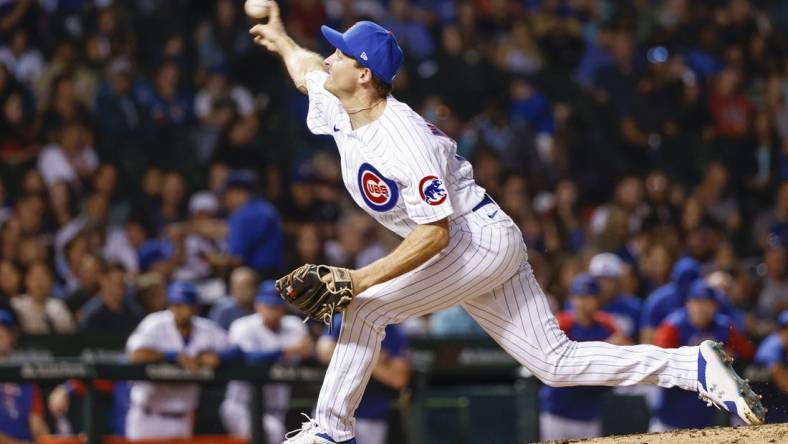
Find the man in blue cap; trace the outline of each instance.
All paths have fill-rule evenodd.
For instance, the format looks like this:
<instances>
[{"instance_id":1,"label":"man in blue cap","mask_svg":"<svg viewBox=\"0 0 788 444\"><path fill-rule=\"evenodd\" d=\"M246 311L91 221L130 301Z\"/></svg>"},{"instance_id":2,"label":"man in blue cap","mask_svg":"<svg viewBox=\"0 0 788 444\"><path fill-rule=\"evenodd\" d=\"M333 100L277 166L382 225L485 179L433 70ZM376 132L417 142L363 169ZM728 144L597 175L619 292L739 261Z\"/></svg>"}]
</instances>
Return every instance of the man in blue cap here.
<instances>
[{"instance_id":1,"label":"man in blue cap","mask_svg":"<svg viewBox=\"0 0 788 444\"><path fill-rule=\"evenodd\" d=\"M229 335L231 346L239 349L247 363L259 363L281 362L296 363L312 355L312 342L305 324L298 317L286 314L286 303L279 295L274 286L274 280L263 281L259 287L255 302L256 313L235 320L230 326ZM221 404L220 413L224 426L231 434L248 437L250 433L250 419L248 406L251 398L249 383L231 382L228 386L225 401ZM284 420L287 412L290 395L290 387L285 384L268 384L264 390L266 411L263 420L263 425L270 443L278 443L282 441L285 431Z\"/></svg>"},{"instance_id":2,"label":"man in blue cap","mask_svg":"<svg viewBox=\"0 0 788 444\"><path fill-rule=\"evenodd\" d=\"M167 289L168 310L151 313L140 323L128 339L126 347L130 363L170 363L177 364L190 371L197 371L203 367L217 367L221 360L221 354L228 349L226 332L215 322L196 316L199 308L197 290L192 283L175 281ZM131 440L154 438L187 438L192 435L193 418L197 408L199 389L197 384L170 384L137 381L133 383L130 395L130 406L126 419L126 437Z\"/></svg>"},{"instance_id":3,"label":"man in blue cap","mask_svg":"<svg viewBox=\"0 0 788 444\"><path fill-rule=\"evenodd\" d=\"M710 340L700 346L666 350L651 346L619 346L599 341L581 342L569 340L551 314L548 302L527 261L526 247L518 226L474 180L472 164L457 154L457 143L389 93L405 58L393 33L374 23L361 20L343 33L324 26L321 31L336 51L326 59L297 45L286 33L276 2L268 1L269 20L250 29L256 43L279 55L297 88L310 97L306 125L313 134L333 136L340 155L343 182L354 201L381 224L404 239L390 254L362 268L351 270L333 268L323 282L334 287L334 276L342 277L351 297L345 299L343 323L317 403L316 415L285 441L289 444L317 444L354 443L355 413L378 361L387 326L460 304L506 351L541 380L552 385L628 385L644 383L681 387L711 399L722 408L736 411L749 423L761 423L763 414L758 398L724 361L723 355ZM289 295L294 301L310 291ZM279 282L292 281L293 274Z\"/></svg>"},{"instance_id":4,"label":"man in blue cap","mask_svg":"<svg viewBox=\"0 0 788 444\"><path fill-rule=\"evenodd\" d=\"M601 416L604 396L610 389L606 387L552 387L545 385L540 391L540 439L545 441L588 438L602 436L602 423ZM599 280L590 274L582 273L573 278L569 293L572 309L560 312L556 317L560 327L571 340L578 341L601 341L614 342L623 340L624 334L617 329L614 318L599 309L601 290Z\"/></svg>"},{"instance_id":5,"label":"man in blue cap","mask_svg":"<svg viewBox=\"0 0 788 444\"><path fill-rule=\"evenodd\" d=\"M695 346L706 340L721 342L737 358L751 360L754 353L753 345L733 326L733 320L720 312L720 296L717 290L699 278L689 288L684 305L666 317L656 331L654 341L656 345L666 348L675 348L683 346ZM704 428L714 424L716 412L705 407L705 402L698 399L696 394L675 388L666 388L661 390L649 431L658 432L680 428Z\"/></svg>"},{"instance_id":6,"label":"man in blue cap","mask_svg":"<svg viewBox=\"0 0 788 444\"><path fill-rule=\"evenodd\" d=\"M685 257L678 260L672 270L670 282L654 290L647 298L643 306L641 321L641 330L640 335L641 343L653 343L654 332L663 320L674 311L682 308L692 287L698 280L702 280L701 265L696 259ZM734 323L738 324L733 308L726 295L720 292L714 293L718 298L719 309L722 313L731 317Z\"/></svg>"}]
</instances>

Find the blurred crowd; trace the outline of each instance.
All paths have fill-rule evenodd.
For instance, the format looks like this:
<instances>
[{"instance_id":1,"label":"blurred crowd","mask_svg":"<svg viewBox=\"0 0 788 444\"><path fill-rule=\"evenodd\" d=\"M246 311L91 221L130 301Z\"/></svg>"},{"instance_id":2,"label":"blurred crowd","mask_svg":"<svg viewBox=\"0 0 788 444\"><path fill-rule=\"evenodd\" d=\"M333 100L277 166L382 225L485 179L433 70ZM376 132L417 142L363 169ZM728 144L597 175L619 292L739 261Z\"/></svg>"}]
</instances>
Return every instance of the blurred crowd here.
<instances>
[{"instance_id":1,"label":"blurred crowd","mask_svg":"<svg viewBox=\"0 0 788 444\"><path fill-rule=\"evenodd\" d=\"M778 387L788 393L786 320L779 316L788 308L788 84L788 4L779 1L599 0L294 0L281 2L288 32L302 45L325 54L331 50L318 34L320 23L343 29L362 19L373 19L394 32L406 55L405 69L395 80L394 93L458 142L458 153L473 161L476 179L521 226L535 273L567 331L585 339L684 345L720 335L708 333L718 311L734 326L742 359L752 359L751 344L782 338L767 364ZM279 61L251 42L241 0L0 0L0 309L12 314L22 333L70 333L79 330L130 334L145 315L165 309L169 282L189 282L197 288L199 312L227 328L238 318L253 313L257 285L305 262L360 267L386 254L399 241L354 207L342 185L339 161L330 138L311 136L305 127L306 99L290 85ZM407 335L481 335L485 334L459 307L402 325ZM699 316L691 301L713 302L713 315ZM606 308L612 319L597 320L593 313ZM597 297L597 304L582 303L584 294ZM596 281L581 286L586 272Z\"/></svg>"}]
</instances>

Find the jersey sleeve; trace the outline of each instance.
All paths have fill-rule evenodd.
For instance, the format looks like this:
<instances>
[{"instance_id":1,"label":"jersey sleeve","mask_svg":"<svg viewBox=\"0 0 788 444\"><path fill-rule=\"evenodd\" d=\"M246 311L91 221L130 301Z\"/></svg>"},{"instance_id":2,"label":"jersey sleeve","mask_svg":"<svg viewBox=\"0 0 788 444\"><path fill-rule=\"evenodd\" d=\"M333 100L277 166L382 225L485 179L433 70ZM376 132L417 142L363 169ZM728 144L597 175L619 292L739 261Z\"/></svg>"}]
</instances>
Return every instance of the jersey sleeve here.
<instances>
[{"instance_id":1,"label":"jersey sleeve","mask_svg":"<svg viewBox=\"0 0 788 444\"><path fill-rule=\"evenodd\" d=\"M215 325L211 325L211 328L207 331L211 339L213 351L218 352L222 352L227 350L230 348L230 344L227 333L217 324ZM211 321L207 321L209 322L214 323Z\"/></svg>"},{"instance_id":2,"label":"jersey sleeve","mask_svg":"<svg viewBox=\"0 0 788 444\"><path fill-rule=\"evenodd\" d=\"M450 216L454 213L447 183L449 160L447 152L438 141L430 138L435 136L429 135L427 131L419 131L417 126L395 125L393 132L398 136L401 143L396 159L390 161L398 166L398 178L402 186L402 195L406 210L409 218L418 224L425 224L441 220ZM409 130L410 126L415 129Z\"/></svg>"},{"instance_id":3,"label":"jersey sleeve","mask_svg":"<svg viewBox=\"0 0 788 444\"><path fill-rule=\"evenodd\" d=\"M157 322L152 318L147 318L141 322L127 340L126 348L128 352L130 352L141 349L147 349L162 350L162 345L160 336L157 331Z\"/></svg>"},{"instance_id":4,"label":"jersey sleeve","mask_svg":"<svg viewBox=\"0 0 788 444\"><path fill-rule=\"evenodd\" d=\"M246 333L244 326L244 318L240 318L232 323L229 330L228 340L231 346L237 347L244 351L250 351L254 348L252 335Z\"/></svg>"},{"instance_id":5,"label":"jersey sleeve","mask_svg":"<svg viewBox=\"0 0 788 444\"><path fill-rule=\"evenodd\" d=\"M312 133L318 135L328 135L332 134L333 128L342 105L336 97L325 89L324 85L328 77L326 72L317 70L309 73L305 76L305 81L308 94L309 102L307 118L307 126Z\"/></svg>"}]
</instances>

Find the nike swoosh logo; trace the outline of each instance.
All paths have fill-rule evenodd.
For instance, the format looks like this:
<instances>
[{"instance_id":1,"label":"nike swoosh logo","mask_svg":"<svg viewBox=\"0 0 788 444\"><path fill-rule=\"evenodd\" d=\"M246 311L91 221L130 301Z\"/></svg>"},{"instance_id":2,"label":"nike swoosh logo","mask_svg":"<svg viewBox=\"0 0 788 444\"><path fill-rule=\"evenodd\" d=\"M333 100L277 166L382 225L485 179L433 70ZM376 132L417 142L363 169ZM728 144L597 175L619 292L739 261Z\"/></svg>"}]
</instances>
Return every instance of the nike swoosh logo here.
<instances>
[{"instance_id":1,"label":"nike swoosh logo","mask_svg":"<svg viewBox=\"0 0 788 444\"><path fill-rule=\"evenodd\" d=\"M488 214L489 219L490 218L493 218L498 212L498 210L497 210L492 213Z\"/></svg>"},{"instance_id":2,"label":"nike swoosh logo","mask_svg":"<svg viewBox=\"0 0 788 444\"><path fill-rule=\"evenodd\" d=\"M333 129L334 132L338 132L339 130L339 128L335 125Z\"/></svg>"}]
</instances>

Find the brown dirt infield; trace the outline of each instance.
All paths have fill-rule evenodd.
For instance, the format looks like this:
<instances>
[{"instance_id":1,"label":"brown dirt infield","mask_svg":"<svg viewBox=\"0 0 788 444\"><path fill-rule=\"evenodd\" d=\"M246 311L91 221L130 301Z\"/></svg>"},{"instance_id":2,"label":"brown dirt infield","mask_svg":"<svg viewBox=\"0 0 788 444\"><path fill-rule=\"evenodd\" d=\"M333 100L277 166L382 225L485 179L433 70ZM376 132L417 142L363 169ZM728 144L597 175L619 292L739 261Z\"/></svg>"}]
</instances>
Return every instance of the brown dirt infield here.
<instances>
[{"instance_id":1,"label":"brown dirt infield","mask_svg":"<svg viewBox=\"0 0 788 444\"><path fill-rule=\"evenodd\" d=\"M715 428L683 430L659 433L605 437L583 440L550 441L554 444L568 444L572 443L593 444L755 444L788 443L788 424L769 424L760 426L728 427L719 427Z\"/></svg>"}]
</instances>

